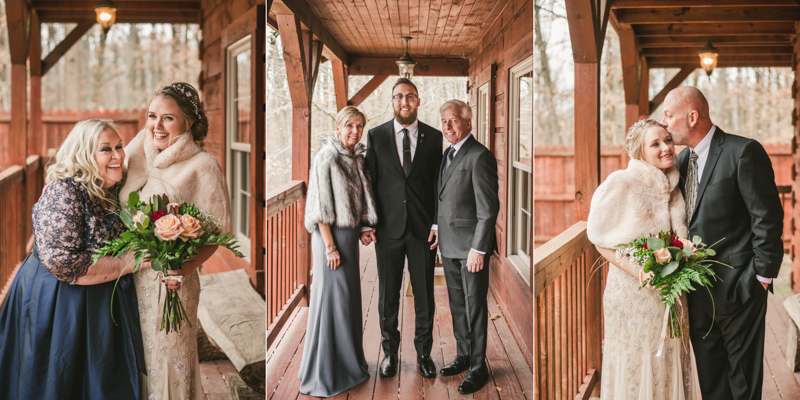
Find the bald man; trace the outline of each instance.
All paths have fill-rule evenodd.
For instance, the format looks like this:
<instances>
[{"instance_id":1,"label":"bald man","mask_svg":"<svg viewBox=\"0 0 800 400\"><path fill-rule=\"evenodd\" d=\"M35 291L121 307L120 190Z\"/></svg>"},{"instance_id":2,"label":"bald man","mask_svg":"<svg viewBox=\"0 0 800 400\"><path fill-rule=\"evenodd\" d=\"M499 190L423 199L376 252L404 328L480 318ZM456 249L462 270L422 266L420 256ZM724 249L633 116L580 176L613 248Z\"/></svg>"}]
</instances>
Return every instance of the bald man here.
<instances>
[{"instance_id":1,"label":"bald man","mask_svg":"<svg viewBox=\"0 0 800 400\"><path fill-rule=\"evenodd\" d=\"M725 133L711 122L707 100L699 90L693 87L679 87L668 94L663 104L663 123L677 145L688 146L678 156L679 168L684 185L680 185L687 205L689 236L699 235L707 245L715 243L716 256L712 258L732 267L716 265L712 268L720 278L710 290L714 301L704 289L690 292L688 296L690 335L696 358L700 386L703 399L761 399L763 377L763 355L768 291L772 291L771 280L778 276L783 257L783 212L770 159L762 146L755 140Z\"/></svg>"}]
</instances>

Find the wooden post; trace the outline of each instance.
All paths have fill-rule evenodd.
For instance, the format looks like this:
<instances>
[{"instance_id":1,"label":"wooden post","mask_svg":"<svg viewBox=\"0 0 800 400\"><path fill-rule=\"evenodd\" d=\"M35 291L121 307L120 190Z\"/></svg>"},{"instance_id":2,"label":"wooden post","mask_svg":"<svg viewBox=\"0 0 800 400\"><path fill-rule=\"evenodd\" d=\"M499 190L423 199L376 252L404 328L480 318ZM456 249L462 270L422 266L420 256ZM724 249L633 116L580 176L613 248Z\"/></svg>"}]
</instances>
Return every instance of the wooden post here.
<instances>
[{"instance_id":1,"label":"wooden post","mask_svg":"<svg viewBox=\"0 0 800 400\"><path fill-rule=\"evenodd\" d=\"M318 41L314 41L312 33L302 29L300 21L294 14L276 14L283 46L286 69L293 109L292 114L292 180L301 180L308 184L310 161L311 103L323 46ZM298 207L297 231L298 255L298 284L308 288L311 261L310 246L310 237L308 233L303 227L305 204L305 196L300 201ZM299 305L304 307L308 302L307 290Z\"/></svg>"},{"instance_id":2,"label":"wooden post","mask_svg":"<svg viewBox=\"0 0 800 400\"><path fill-rule=\"evenodd\" d=\"M800 151L797 150L800 143L800 110L800 82L795 74L792 91L791 92L793 100L792 120L793 126L793 137L791 143L791 148L793 164L791 174L792 183L791 206L791 251L790 251L792 263L791 286L794 293L800 293L800 257L798 257L800 250L800 239L796 233L796 229L800 215L800 206L797 201L798 193L800 193L800 179L797 172L800 168ZM794 47L793 58L794 69L796 72L799 65L798 58L800 55L800 41L794 40ZM797 32L800 33L800 26L797 26Z\"/></svg>"},{"instance_id":3,"label":"wooden post","mask_svg":"<svg viewBox=\"0 0 800 400\"><path fill-rule=\"evenodd\" d=\"M251 108L253 124L251 124L250 132L252 148L250 179L250 187L253 188L250 202L251 216L250 226L251 248L251 266L255 275L250 277L252 284L260 294L266 294L265 274L266 220L265 215L266 195L265 178L266 174L265 163L266 136L265 131L265 93L266 83L265 74L266 50L266 12L263 5L256 5L256 28L251 37L251 52L254 56L251 63L251 75L253 79L251 86Z\"/></svg>"},{"instance_id":4,"label":"wooden post","mask_svg":"<svg viewBox=\"0 0 800 400\"><path fill-rule=\"evenodd\" d=\"M641 61L641 75L639 89L639 98L638 102L639 106L639 115L640 119L645 119L650 117L651 112L649 98L649 67L647 61L642 56Z\"/></svg>"},{"instance_id":5,"label":"wooden post","mask_svg":"<svg viewBox=\"0 0 800 400\"><path fill-rule=\"evenodd\" d=\"M578 220L587 220L592 196L600 182L600 61L610 9L610 1L600 2L593 0L566 0L567 16L573 52L575 76L574 116L575 154L575 196L576 216ZM602 279L596 279L587 284L585 309L587 318L585 327L586 347L586 368L598 371L597 378L602 379ZM596 250L592 248L585 252L586 274L591 274L592 263L599 256Z\"/></svg>"},{"instance_id":6,"label":"wooden post","mask_svg":"<svg viewBox=\"0 0 800 400\"><path fill-rule=\"evenodd\" d=\"M626 132L639 118L639 94L640 76L639 63L640 57L636 45L636 39L633 29L620 29L618 33L619 37L621 56L623 79L624 94L626 106Z\"/></svg>"},{"instance_id":7,"label":"wooden post","mask_svg":"<svg viewBox=\"0 0 800 400\"><path fill-rule=\"evenodd\" d=\"M28 154L44 156L46 153L42 138L42 87L41 83L42 79L41 36L41 28L37 12L34 9L31 15L31 26L29 52L30 78L30 104L28 134Z\"/></svg>"},{"instance_id":8,"label":"wooden post","mask_svg":"<svg viewBox=\"0 0 800 400\"><path fill-rule=\"evenodd\" d=\"M332 64L337 111L340 111L348 105L349 94L349 88L348 75L349 77L348 67L340 60L334 58L330 60Z\"/></svg>"}]
</instances>

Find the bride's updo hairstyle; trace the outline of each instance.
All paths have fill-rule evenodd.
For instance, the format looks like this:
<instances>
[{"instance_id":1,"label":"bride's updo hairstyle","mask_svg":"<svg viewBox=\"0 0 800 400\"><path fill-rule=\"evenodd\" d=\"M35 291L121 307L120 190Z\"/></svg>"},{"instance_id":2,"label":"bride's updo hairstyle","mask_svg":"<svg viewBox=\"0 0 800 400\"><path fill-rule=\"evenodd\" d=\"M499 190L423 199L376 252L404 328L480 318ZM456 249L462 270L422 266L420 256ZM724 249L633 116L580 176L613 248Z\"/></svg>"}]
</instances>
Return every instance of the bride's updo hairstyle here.
<instances>
[{"instance_id":1,"label":"bride's updo hairstyle","mask_svg":"<svg viewBox=\"0 0 800 400\"><path fill-rule=\"evenodd\" d=\"M629 155L632 159L643 160L644 140L644 134L649 128L658 127L666 129L666 127L654 119L645 119L637 122L633 125L631 127L628 131L625 144Z\"/></svg>"},{"instance_id":2,"label":"bride's updo hairstyle","mask_svg":"<svg viewBox=\"0 0 800 400\"><path fill-rule=\"evenodd\" d=\"M207 137L209 125L208 120L202 109L198 91L188 83L180 82L166 84L158 88L151 99L160 96L174 100L178 106L184 118L185 122L184 132L190 132L194 141L201 142ZM189 121L193 121L192 125Z\"/></svg>"}]
</instances>

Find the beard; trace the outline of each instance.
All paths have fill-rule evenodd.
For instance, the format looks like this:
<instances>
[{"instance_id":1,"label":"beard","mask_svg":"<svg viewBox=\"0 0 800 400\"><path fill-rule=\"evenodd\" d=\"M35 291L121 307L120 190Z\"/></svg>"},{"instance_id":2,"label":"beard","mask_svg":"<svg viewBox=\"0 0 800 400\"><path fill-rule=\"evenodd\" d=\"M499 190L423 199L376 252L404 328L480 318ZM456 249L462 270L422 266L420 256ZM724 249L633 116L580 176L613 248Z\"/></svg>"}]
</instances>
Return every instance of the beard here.
<instances>
[{"instance_id":1,"label":"beard","mask_svg":"<svg viewBox=\"0 0 800 400\"><path fill-rule=\"evenodd\" d=\"M413 124L417 119L417 111L416 109L410 112L410 114L406 117L402 116L399 109L394 109L394 117L400 124L405 126Z\"/></svg>"}]
</instances>

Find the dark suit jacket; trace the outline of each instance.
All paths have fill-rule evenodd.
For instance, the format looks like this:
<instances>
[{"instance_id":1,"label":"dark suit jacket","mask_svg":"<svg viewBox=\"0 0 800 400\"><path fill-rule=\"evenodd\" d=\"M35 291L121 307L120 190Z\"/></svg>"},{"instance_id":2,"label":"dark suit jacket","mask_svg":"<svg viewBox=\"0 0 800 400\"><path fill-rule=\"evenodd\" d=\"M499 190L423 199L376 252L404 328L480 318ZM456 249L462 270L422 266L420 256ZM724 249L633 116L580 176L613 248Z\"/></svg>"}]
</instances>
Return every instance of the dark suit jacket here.
<instances>
[{"instance_id":1,"label":"dark suit jacket","mask_svg":"<svg viewBox=\"0 0 800 400\"><path fill-rule=\"evenodd\" d=\"M499 210L497 162L495 156L471 135L456 154L451 164L443 176L441 172L449 149L445 152L439 172L437 215L439 238L439 248L442 256L447 258L466 259L471 248L491 255L494 245L495 223Z\"/></svg>"},{"instance_id":2,"label":"dark suit jacket","mask_svg":"<svg viewBox=\"0 0 800 400\"><path fill-rule=\"evenodd\" d=\"M768 278L777 278L783 257L783 244L781 238L783 227L783 210L777 189L770 159L761 144L754 140L724 133L718 126L711 140L709 152L698 188L693 218L688 224L690 236L699 235L708 246L724 238L712 248L717 251L714 259L730 265L733 269L718 265L712 267L722 280L715 282L712 291L717 312L727 313L747 301L755 289L763 290L756 278L756 274ZM689 148L679 153L678 160L682 181L681 188L684 192L689 158Z\"/></svg>"},{"instance_id":3,"label":"dark suit jacket","mask_svg":"<svg viewBox=\"0 0 800 400\"><path fill-rule=\"evenodd\" d=\"M394 119L368 131L366 163L371 179L378 210L378 223L376 233L378 238L396 239L401 237L405 230L407 221L414 237L427 241L432 226L435 222L434 217L437 173L442 157L442 143L443 137L441 132L421 122L418 122L418 140L409 176L405 176L398 154L394 134Z\"/></svg>"}]
</instances>

